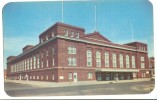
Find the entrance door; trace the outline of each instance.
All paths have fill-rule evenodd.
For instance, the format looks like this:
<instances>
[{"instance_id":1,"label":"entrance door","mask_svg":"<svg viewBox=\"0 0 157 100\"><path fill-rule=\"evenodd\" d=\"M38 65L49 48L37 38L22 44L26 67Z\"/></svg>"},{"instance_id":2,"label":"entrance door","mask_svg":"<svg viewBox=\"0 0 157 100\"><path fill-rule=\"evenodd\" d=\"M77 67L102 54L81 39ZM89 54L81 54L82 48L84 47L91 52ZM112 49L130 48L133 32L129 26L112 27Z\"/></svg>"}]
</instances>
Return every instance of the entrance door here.
<instances>
[{"instance_id":1,"label":"entrance door","mask_svg":"<svg viewBox=\"0 0 157 100\"><path fill-rule=\"evenodd\" d=\"M110 80L110 75L108 74L106 74L106 79L107 81Z\"/></svg>"},{"instance_id":2,"label":"entrance door","mask_svg":"<svg viewBox=\"0 0 157 100\"><path fill-rule=\"evenodd\" d=\"M72 74L74 75L74 82L77 82L77 73Z\"/></svg>"}]
</instances>

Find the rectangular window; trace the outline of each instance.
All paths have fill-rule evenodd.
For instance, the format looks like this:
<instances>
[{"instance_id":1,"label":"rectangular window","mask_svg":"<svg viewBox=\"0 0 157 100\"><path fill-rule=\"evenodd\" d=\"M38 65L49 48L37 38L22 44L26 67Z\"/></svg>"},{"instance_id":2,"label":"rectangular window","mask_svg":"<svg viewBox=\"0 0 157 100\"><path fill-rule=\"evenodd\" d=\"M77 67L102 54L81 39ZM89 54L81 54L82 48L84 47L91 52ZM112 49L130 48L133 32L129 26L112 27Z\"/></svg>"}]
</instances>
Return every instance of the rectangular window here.
<instances>
[{"instance_id":1,"label":"rectangular window","mask_svg":"<svg viewBox=\"0 0 157 100\"><path fill-rule=\"evenodd\" d=\"M32 69L32 58L30 58L30 69Z\"/></svg>"},{"instance_id":2,"label":"rectangular window","mask_svg":"<svg viewBox=\"0 0 157 100\"><path fill-rule=\"evenodd\" d=\"M79 38L79 33L76 33L76 38Z\"/></svg>"},{"instance_id":3,"label":"rectangular window","mask_svg":"<svg viewBox=\"0 0 157 100\"><path fill-rule=\"evenodd\" d=\"M37 61L37 68L40 68L40 56L38 54Z\"/></svg>"},{"instance_id":4,"label":"rectangular window","mask_svg":"<svg viewBox=\"0 0 157 100\"><path fill-rule=\"evenodd\" d=\"M142 55L141 57L141 61L144 61L144 57Z\"/></svg>"},{"instance_id":5,"label":"rectangular window","mask_svg":"<svg viewBox=\"0 0 157 100\"><path fill-rule=\"evenodd\" d=\"M53 67L55 65L54 62L54 57L53 60Z\"/></svg>"},{"instance_id":6,"label":"rectangular window","mask_svg":"<svg viewBox=\"0 0 157 100\"><path fill-rule=\"evenodd\" d=\"M65 36L68 36L68 30L65 30Z\"/></svg>"},{"instance_id":7,"label":"rectangular window","mask_svg":"<svg viewBox=\"0 0 157 100\"><path fill-rule=\"evenodd\" d=\"M74 32L71 32L71 37L74 37Z\"/></svg>"},{"instance_id":8,"label":"rectangular window","mask_svg":"<svg viewBox=\"0 0 157 100\"><path fill-rule=\"evenodd\" d=\"M43 43L43 39L41 39L41 43Z\"/></svg>"},{"instance_id":9,"label":"rectangular window","mask_svg":"<svg viewBox=\"0 0 157 100\"><path fill-rule=\"evenodd\" d=\"M52 73L52 80L54 80L54 75Z\"/></svg>"},{"instance_id":10,"label":"rectangular window","mask_svg":"<svg viewBox=\"0 0 157 100\"><path fill-rule=\"evenodd\" d=\"M76 48L74 47L68 47L68 54L76 54Z\"/></svg>"},{"instance_id":11,"label":"rectangular window","mask_svg":"<svg viewBox=\"0 0 157 100\"><path fill-rule=\"evenodd\" d=\"M145 63L141 63L141 68L145 68Z\"/></svg>"},{"instance_id":12,"label":"rectangular window","mask_svg":"<svg viewBox=\"0 0 157 100\"><path fill-rule=\"evenodd\" d=\"M69 72L69 80L72 80L72 72Z\"/></svg>"},{"instance_id":13,"label":"rectangular window","mask_svg":"<svg viewBox=\"0 0 157 100\"><path fill-rule=\"evenodd\" d=\"M91 72L89 72L88 75L88 79L92 79L93 77Z\"/></svg>"},{"instance_id":14,"label":"rectangular window","mask_svg":"<svg viewBox=\"0 0 157 100\"><path fill-rule=\"evenodd\" d=\"M46 36L46 40L48 40L48 36Z\"/></svg>"},{"instance_id":15,"label":"rectangular window","mask_svg":"<svg viewBox=\"0 0 157 100\"><path fill-rule=\"evenodd\" d=\"M25 59L25 71L26 69L26 64L27 64Z\"/></svg>"},{"instance_id":16,"label":"rectangular window","mask_svg":"<svg viewBox=\"0 0 157 100\"><path fill-rule=\"evenodd\" d=\"M76 66L76 58L68 58L68 65L71 66Z\"/></svg>"},{"instance_id":17,"label":"rectangular window","mask_svg":"<svg viewBox=\"0 0 157 100\"><path fill-rule=\"evenodd\" d=\"M29 59L27 59L27 70L29 70Z\"/></svg>"},{"instance_id":18,"label":"rectangular window","mask_svg":"<svg viewBox=\"0 0 157 100\"><path fill-rule=\"evenodd\" d=\"M101 54L98 50L96 53L96 63L97 67L101 67Z\"/></svg>"},{"instance_id":19,"label":"rectangular window","mask_svg":"<svg viewBox=\"0 0 157 100\"><path fill-rule=\"evenodd\" d=\"M36 69L36 56L34 56L34 69Z\"/></svg>"},{"instance_id":20,"label":"rectangular window","mask_svg":"<svg viewBox=\"0 0 157 100\"><path fill-rule=\"evenodd\" d=\"M49 64L48 60L47 58L46 64L47 68L49 65L48 62Z\"/></svg>"},{"instance_id":21,"label":"rectangular window","mask_svg":"<svg viewBox=\"0 0 157 100\"><path fill-rule=\"evenodd\" d=\"M87 66L92 66L92 52L89 50L87 50Z\"/></svg>"}]
</instances>

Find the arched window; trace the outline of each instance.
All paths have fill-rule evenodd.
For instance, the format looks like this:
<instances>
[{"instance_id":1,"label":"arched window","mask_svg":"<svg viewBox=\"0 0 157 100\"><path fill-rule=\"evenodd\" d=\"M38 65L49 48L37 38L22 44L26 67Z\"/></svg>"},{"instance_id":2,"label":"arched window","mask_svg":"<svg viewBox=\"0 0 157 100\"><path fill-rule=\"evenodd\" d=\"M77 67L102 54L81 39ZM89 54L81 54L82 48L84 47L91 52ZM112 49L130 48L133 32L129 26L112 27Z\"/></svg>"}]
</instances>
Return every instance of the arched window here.
<instances>
[{"instance_id":1,"label":"arched window","mask_svg":"<svg viewBox=\"0 0 157 100\"><path fill-rule=\"evenodd\" d=\"M96 53L96 63L97 67L101 67L101 54L98 50Z\"/></svg>"},{"instance_id":2,"label":"arched window","mask_svg":"<svg viewBox=\"0 0 157 100\"><path fill-rule=\"evenodd\" d=\"M135 56L132 56L132 68L135 68Z\"/></svg>"},{"instance_id":3,"label":"arched window","mask_svg":"<svg viewBox=\"0 0 157 100\"><path fill-rule=\"evenodd\" d=\"M106 51L105 56L105 67L109 67L109 55Z\"/></svg>"},{"instance_id":4,"label":"arched window","mask_svg":"<svg viewBox=\"0 0 157 100\"><path fill-rule=\"evenodd\" d=\"M117 67L117 63L116 54L114 53L113 52L112 57L113 67Z\"/></svg>"},{"instance_id":5,"label":"arched window","mask_svg":"<svg viewBox=\"0 0 157 100\"><path fill-rule=\"evenodd\" d=\"M121 53L119 57L120 63L120 68L123 68L123 55Z\"/></svg>"},{"instance_id":6,"label":"arched window","mask_svg":"<svg viewBox=\"0 0 157 100\"><path fill-rule=\"evenodd\" d=\"M87 66L92 66L92 52L89 50L87 50Z\"/></svg>"},{"instance_id":7,"label":"arched window","mask_svg":"<svg viewBox=\"0 0 157 100\"><path fill-rule=\"evenodd\" d=\"M130 68L129 57L130 56L126 55L126 68Z\"/></svg>"}]
</instances>

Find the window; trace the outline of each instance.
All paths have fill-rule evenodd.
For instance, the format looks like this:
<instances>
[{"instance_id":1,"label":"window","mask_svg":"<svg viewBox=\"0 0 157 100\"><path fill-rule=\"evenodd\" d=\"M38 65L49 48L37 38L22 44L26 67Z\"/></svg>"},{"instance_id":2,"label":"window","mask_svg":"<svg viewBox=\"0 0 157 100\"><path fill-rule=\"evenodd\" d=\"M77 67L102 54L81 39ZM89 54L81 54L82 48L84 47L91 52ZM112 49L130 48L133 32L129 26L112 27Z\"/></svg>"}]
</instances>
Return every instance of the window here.
<instances>
[{"instance_id":1,"label":"window","mask_svg":"<svg viewBox=\"0 0 157 100\"><path fill-rule=\"evenodd\" d=\"M76 54L76 48L74 47L68 47L68 54Z\"/></svg>"},{"instance_id":2,"label":"window","mask_svg":"<svg viewBox=\"0 0 157 100\"><path fill-rule=\"evenodd\" d=\"M37 74L37 80L39 80L39 76Z\"/></svg>"},{"instance_id":3,"label":"window","mask_svg":"<svg viewBox=\"0 0 157 100\"><path fill-rule=\"evenodd\" d=\"M46 52L46 58L48 55L48 49Z\"/></svg>"},{"instance_id":4,"label":"window","mask_svg":"<svg viewBox=\"0 0 157 100\"><path fill-rule=\"evenodd\" d=\"M54 62L54 57L53 60L53 67L55 65Z\"/></svg>"},{"instance_id":5,"label":"window","mask_svg":"<svg viewBox=\"0 0 157 100\"><path fill-rule=\"evenodd\" d=\"M76 58L68 58L68 65L71 66L76 66Z\"/></svg>"},{"instance_id":6,"label":"window","mask_svg":"<svg viewBox=\"0 0 157 100\"><path fill-rule=\"evenodd\" d=\"M54 33L52 31L52 37L54 37Z\"/></svg>"},{"instance_id":7,"label":"window","mask_svg":"<svg viewBox=\"0 0 157 100\"><path fill-rule=\"evenodd\" d=\"M40 66L40 59L39 58L40 56L38 54L37 59L37 68L41 67Z\"/></svg>"},{"instance_id":8,"label":"window","mask_svg":"<svg viewBox=\"0 0 157 100\"><path fill-rule=\"evenodd\" d=\"M87 66L92 66L92 54L90 50L87 50Z\"/></svg>"},{"instance_id":9,"label":"window","mask_svg":"<svg viewBox=\"0 0 157 100\"><path fill-rule=\"evenodd\" d=\"M136 77L138 75L135 73L133 73L133 77Z\"/></svg>"},{"instance_id":10,"label":"window","mask_svg":"<svg viewBox=\"0 0 157 100\"><path fill-rule=\"evenodd\" d=\"M30 74L30 79L32 79L32 76Z\"/></svg>"},{"instance_id":11,"label":"window","mask_svg":"<svg viewBox=\"0 0 157 100\"><path fill-rule=\"evenodd\" d=\"M27 59L27 70L29 70L29 59Z\"/></svg>"},{"instance_id":12,"label":"window","mask_svg":"<svg viewBox=\"0 0 157 100\"><path fill-rule=\"evenodd\" d=\"M43 76L41 74L41 80L43 80Z\"/></svg>"},{"instance_id":13,"label":"window","mask_svg":"<svg viewBox=\"0 0 157 100\"><path fill-rule=\"evenodd\" d=\"M125 67L123 65L123 55L121 53L119 57L120 63L120 68L121 68Z\"/></svg>"},{"instance_id":14,"label":"window","mask_svg":"<svg viewBox=\"0 0 157 100\"><path fill-rule=\"evenodd\" d=\"M126 68L130 68L129 57L130 56L126 55Z\"/></svg>"},{"instance_id":15,"label":"window","mask_svg":"<svg viewBox=\"0 0 157 100\"><path fill-rule=\"evenodd\" d=\"M68 30L65 30L65 36L68 36Z\"/></svg>"},{"instance_id":16,"label":"window","mask_svg":"<svg viewBox=\"0 0 157 100\"><path fill-rule=\"evenodd\" d=\"M26 69L26 64L27 64L25 59L25 71Z\"/></svg>"},{"instance_id":17,"label":"window","mask_svg":"<svg viewBox=\"0 0 157 100\"><path fill-rule=\"evenodd\" d=\"M46 40L48 40L48 36L46 36Z\"/></svg>"},{"instance_id":18,"label":"window","mask_svg":"<svg viewBox=\"0 0 157 100\"><path fill-rule=\"evenodd\" d=\"M135 68L135 58L136 57L132 56L132 68Z\"/></svg>"},{"instance_id":19,"label":"window","mask_svg":"<svg viewBox=\"0 0 157 100\"><path fill-rule=\"evenodd\" d=\"M114 53L113 52L112 57L113 67L117 67L117 65L116 54Z\"/></svg>"},{"instance_id":20,"label":"window","mask_svg":"<svg viewBox=\"0 0 157 100\"><path fill-rule=\"evenodd\" d=\"M144 57L142 55L141 57L141 61L144 61Z\"/></svg>"},{"instance_id":21,"label":"window","mask_svg":"<svg viewBox=\"0 0 157 100\"><path fill-rule=\"evenodd\" d=\"M72 80L72 72L69 72L69 80Z\"/></svg>"},{"instance_id":22,"label":"window","mask_svg":"<svg viewBox=\"0 0 157 100\"><path fill-rule=\"evenodd\" d=\"M24 72L24 59L23 61L23 66L22 64L23 68L22 68Z\"/></svg>"},{"instance_id":23,"label":"window","mask_svg":"<svg viewBox=\"0 0 157 100\"><path fill-rule=\"evenodd\" d=\"M41 39L41 43L43 43L43 39Z\"/></svg>"},{"instance_id":24,"label":"window","mask_svg":"<svg viewBox=\"0 0 157 100\"><path fill-rule=\"evenodd\" d=\"M35 75L34 74L33 79L35 79Z\"/></svg>"},{"instance_id":25,"label":"window","mask_svg":"<svg viewBox=\"0 0 157 100\"><path fill-rule=\"evenodd\" d=\"M36 69L36 56L34 56L34 69Z\"/></svg>"},{"instance_id":26,"label":"window","mask_svg":"<svg viewBox=\"0 0 157 100\"><path fill-rule=\"evenodd\" d=\"M105 67L109 67L109 55L106 51L105 56Z\"/></svg>"},{"instance_id":27,"label":"window","mask_svg":"<svg viewBox=\"0 0 157 100\"><path fill-rule=\"evenodd\" d=\"M30 69L32 69L32 58L30 58Z\"/></svg>"},{"instance_id":28,"label":"window","mask_svg":"<svg viewBox=\"0 0 157 100\"><path fill-rule=\"evenodd\" d=\"M49 64L48 65L49 62L47 58L46 65L48 68Z\"/></svg>"},{"instance_id":29,"label":"window","mask_svg":"<svg viewBox=\"0 0 157 100\"><path fill-rule=\"evenodd\" d=\"M76 38L79 38L79 33L76 33Z\"/></svg>"},{"instance_id":30,"label":"window","mask_svg":"<svg viewBox=\"0 0 157 100\"><path fill-rule=\"evenodd\" d=\"M93 77L91 72L89 72L88 75L88 79L92 79Z\"/></svg>"},{"instance_id":31,"label":"window","mask_svg":"<svg viewBox=\"0 0 157 100\"><path fill-rule=\"evenodd\" d=\"M54 75L52 73L52 80L54 80Z\"/></svg>"},{"instance_id":32,"label":"window","mask_svg":"<svg viewBox=\"0 0 157 100\"><path fill-rule=\"evenodd\" d=\"M96 65L97 67L101 67L101 54L98 50L96 53Z\"/></svg>"},{"instance_id":33,"label":"window","mask_svg":"<svg viewBox=\"0 0 157 100\"><path fill-rule=\"evenodd\" d=\"M46 75L46 80L48 80L48 75Z\"/></svg>"},{"instance_id":34,"label":"window","mask_svg":"<svg viewBox=\"0 0 157 100\"><path fill-rule=\"evenodd\" d=\"M71 37L74 37L74 32L71 32Z\"/></svg>"},{"instance_id":35,"label":"window","mask_svg":"<svg viewBox=\"0 0 157 100\"><path fill-rule=\"evenodd\" d=\"M141 68L145 68L145 63L141 63Z\"/></svg>"},{"instance_id":36,"label":"window","mask_svg":"<svg viewBox=\"0 0 157 100\"><path fill-rule=\"evenodd\" d=\"M53 47L52 50L52 54L56 54L55 53L54 51L55 51Z\"/></svg>"}]
</instances>

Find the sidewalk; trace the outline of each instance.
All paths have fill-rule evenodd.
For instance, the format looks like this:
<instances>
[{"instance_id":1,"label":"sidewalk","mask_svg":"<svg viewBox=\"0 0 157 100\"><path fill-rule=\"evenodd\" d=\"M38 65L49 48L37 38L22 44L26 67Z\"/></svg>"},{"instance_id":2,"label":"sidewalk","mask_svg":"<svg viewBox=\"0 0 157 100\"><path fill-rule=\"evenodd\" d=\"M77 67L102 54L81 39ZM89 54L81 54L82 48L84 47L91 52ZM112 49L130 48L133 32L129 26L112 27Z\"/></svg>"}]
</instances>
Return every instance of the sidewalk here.
<instances>
[{"instance_id":1,"label":"sidewalk","mask_svg":"<svg viewBox=\"0 0 157 100\"><path fill-rule=\"evenodd\" d=\"M11 82L16 83L25 84L37 87L60 87L75 86L79 86L88 85L103 84L119 83L136 82L146 81L150 81L150 78L146 78L144 79L140 79L126 80L118 80L118 82L114 81L79 81L75 83L73 81L72 83L68 82L59 82L61 83L53 82L49 82L35 81L31 81L17 80L5 80L5 82Z\"/></svg>"}]
</instances>

